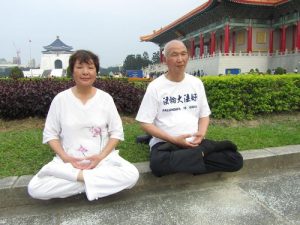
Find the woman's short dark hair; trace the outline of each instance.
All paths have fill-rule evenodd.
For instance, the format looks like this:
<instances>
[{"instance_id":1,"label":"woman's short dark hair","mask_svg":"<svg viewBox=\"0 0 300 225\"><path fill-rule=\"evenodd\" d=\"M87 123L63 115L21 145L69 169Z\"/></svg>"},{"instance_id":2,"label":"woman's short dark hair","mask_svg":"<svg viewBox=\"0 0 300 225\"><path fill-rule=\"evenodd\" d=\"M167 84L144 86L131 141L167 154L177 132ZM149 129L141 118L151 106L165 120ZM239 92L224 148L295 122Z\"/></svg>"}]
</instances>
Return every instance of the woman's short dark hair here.
<instances>
[{"instance_id":1,"label":"woman's short dark hair","mask_svg":"<svg viewBox=\"0 0 300 225\"><path fill-rule=\"evenodd\" d=\"M80 62L78 63L90 63L91 59L92 60L96 68L96 71L98 74L99 70L99 66L100 67L99 63L99 59L97 55L96 55L90 51L86 50L77 50L70 56L69 61L69 68L72 74L73 74L74 68L74 66L77 60Z\"/></svg>"}]
</instances>

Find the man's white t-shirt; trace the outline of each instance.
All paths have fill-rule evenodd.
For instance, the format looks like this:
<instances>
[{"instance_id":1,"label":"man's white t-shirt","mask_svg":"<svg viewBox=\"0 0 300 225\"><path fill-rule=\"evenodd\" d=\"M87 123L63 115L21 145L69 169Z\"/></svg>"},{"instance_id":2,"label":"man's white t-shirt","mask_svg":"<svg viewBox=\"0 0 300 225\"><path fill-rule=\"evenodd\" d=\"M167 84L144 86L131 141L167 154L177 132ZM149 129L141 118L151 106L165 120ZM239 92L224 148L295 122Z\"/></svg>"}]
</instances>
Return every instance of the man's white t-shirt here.
<instances>
[{"instance_id":1,"label":"man's white t-shirt","mask_svg":"<svg viewBox=\"0 0 300 225\"><path fill-rule=\"evenodd\" d=\"M109 138L115 138L120 140L124 140L124 136L122 122L112 98L109 94L101 90L97 89L96 94L84 104L72 93L71 89L68 89L56 95L52 102L48 113L43 134L43 143L46 143L51 140L56 139L60 140L64 150L69 154L76 157L81 157L88 156L99 153L106 144Z\"/></svg>"},{"instance_id":2,"label":"man's white t-shirt","mask_svg":"<svg viewBox=\"0 0 300 225\"><path fill-rule=\"evenodd\" d=\"M193 134L198 131L198 122L200 118L209 116L211 113L207 100L203 83L200 79L186 73L184 79L180 82L175 82L168 80L163 74L149 84L136 117L136 120L140 122L153 124L167 133L173 136L176 136L184 134ZM159 142L164 141L155 137L150 140L150 147Z\"/></svg>"}]
</instances>

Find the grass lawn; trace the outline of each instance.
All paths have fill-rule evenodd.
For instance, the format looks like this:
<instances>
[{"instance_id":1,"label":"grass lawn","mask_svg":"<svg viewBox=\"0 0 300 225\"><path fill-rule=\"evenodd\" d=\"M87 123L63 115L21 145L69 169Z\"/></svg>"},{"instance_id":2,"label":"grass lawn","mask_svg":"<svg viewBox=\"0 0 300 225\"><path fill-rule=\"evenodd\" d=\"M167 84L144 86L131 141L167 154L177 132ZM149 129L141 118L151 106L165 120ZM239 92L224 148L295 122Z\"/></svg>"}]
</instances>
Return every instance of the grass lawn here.
<instances>
[{"instance_id":1,"label":"grass lawn","mask_svg":"<svg viewBox=\"0 0 300 225\"><path fill-rule=\"evenodd\" d=\"M230 139L238 145L240 151L252 149L258 149L268 147L272 147L296 144L300 144L300 113L293 113L291 114L286 114L257 117L255 120L239 121L233 120L211 120L211 124L208 131L207 138L218 140ZM52 159L53 154L47 145L41 144L42 136L42 132L44 121L43 119L29 118L30 119L11 121L0 121L0 177L16 176L36 173L44 164ZM148 146L134 143L136 136L143 133L138 124L131 117L122 117L125 133L126 140L120 143L118 147L122 156L131 162L138 162L147 161L149 156Z\"/></svg>"}]
</instances>

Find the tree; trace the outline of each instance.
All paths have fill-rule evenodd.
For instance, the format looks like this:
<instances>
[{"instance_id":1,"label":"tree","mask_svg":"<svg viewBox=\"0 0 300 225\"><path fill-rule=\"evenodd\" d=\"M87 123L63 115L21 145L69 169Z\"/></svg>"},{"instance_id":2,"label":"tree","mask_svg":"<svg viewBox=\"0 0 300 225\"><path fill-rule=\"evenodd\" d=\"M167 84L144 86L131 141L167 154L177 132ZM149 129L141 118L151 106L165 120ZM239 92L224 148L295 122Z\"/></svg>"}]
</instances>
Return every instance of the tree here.
<instances>
[{"instance_id":1,"label":"tree","mask_svg":"<svg viewBox=\"0 0 300 225\"><path fill-rule=\"evenodd\" d=\"M146 52L143 52L143 56L142 60L143 58L142 63L142 67L147 67L150 63L151 65L151 59L150 61L148 52L144 51Z\"/></svg>"},{"instance_id":2,"label":"tree","mask_svg":"<svg viewBox=\"0 0 300 225\"><path fill-rule=\"evenodd\" d=\"M286 70L285 69L281 67L277 67L275 70L275 73L273 74L280 74L278 75L285 74L286 74Z\"/></svg>"},{"instance_id":3,"label":"tree","mask_svg":"<svg viewBox=\"0 0 300 225\"><path fill-rule=\"evenodd\" d=\"M149 61L149 56L148 52L144 51L143 54L143 58L145 61Z\"/></svg>"},{"instance_id":4,"label":"tree","mask_svg":"<svg viewBox=\"0 0 300 225\"><path fill-rule=\"evenodd\" d=\"M66 77L71 78L72 78L72 74L69 66L68 65L66 72Z\"/></svg>"},{"instance_id":5,"label":"tree","mask_svg":"<svg viewBox=\"0 0 300 225\"><path fill-rule=\"evenodd\" d=\"M137 54L135 58L135 64L136 64L138 68L143 66L143 62L144 60L141 55L142 54Z\"/></svg>"},{"instance_id":6,"label":"tree","mask_svg":"<svg viewBox=\"0 0 300 225\"><path fill-rule=\"evenodd\" d=\"M22 70L18 67L13 67L11 70L10 74L10 78L14 79L23 78L24 78L24 75Z\"/></svg>"},{"instance_id":7,"label":"tree","mask_svg":"<svg viewBox=\"0 0 300 225\"><path fill-rule=\"evenodd\" d=\"M136 60L135 55L131 54L132 55L128 55L125 59L123 65L123 70L135 70L140 69L136 63Z\"/></svg>"},{"instance_id":8,"label":"tree","mask_svg":"<svg viewBox=\"0 0 300 225\"><path fill-rule=\"evenodd\" d=\"M156 64L160 63L160 54L158 50L157 52L153 52L152 59L152 64Z\"/></svg>"},{"instance_id":9,"label":"tree","mask_svg":"<svg viewBox=\"0 0 300 225\"><path fill-rule=\"evenodd\" d=\"M149 60L149 56L147 52L145 52L144 51L143 56L140 54L134 55L132 54L127 56L125 60L124 59L123 68L124 71L129 70L140 70L144 67L147 67L150 63L151 65L151 61Z\"/></svg>"}]
</instances>

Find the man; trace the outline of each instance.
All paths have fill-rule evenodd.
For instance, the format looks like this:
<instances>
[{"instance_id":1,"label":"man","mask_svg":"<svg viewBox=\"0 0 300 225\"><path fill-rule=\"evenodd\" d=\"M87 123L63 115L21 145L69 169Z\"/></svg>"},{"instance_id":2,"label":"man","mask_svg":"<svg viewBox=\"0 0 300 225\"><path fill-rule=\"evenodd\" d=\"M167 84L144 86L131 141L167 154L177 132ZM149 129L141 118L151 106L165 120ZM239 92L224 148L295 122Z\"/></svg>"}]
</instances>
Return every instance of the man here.
<instances>
[{"instance_id":1,"label":"man","mask_svg":"<svg viewBox=\"0 0 300 225\"><path fill-rule=\"evenodd\" d=\"M294 70L294 74L295 72L297 75L298 71L298 69L297 66Z\"/></svg>"},{"instance_id":2,"label":"man","mask_svg":"<svg viewBox=\"0 0 300 225\"><path fill-rule=\"evenodd\" d=\"M198 174L219 171L237 171L242 167L243 163L242 157L237 151L236 145L229 141L213 141L205 139L205 137L209 123L209 116L211 112L207 100L204 87L201 80L186 73L185 69L189 58L186 46L180 40L172 40L165 45L164 52L165 61L168 68L168 72L162 75L150 83L145 94L136 118L141 124L142 129L153 137L149 143L151 151L150 160L150 167L154 175L161 176L178 172L184 172Z\"/></svg>"}]
</instances>

